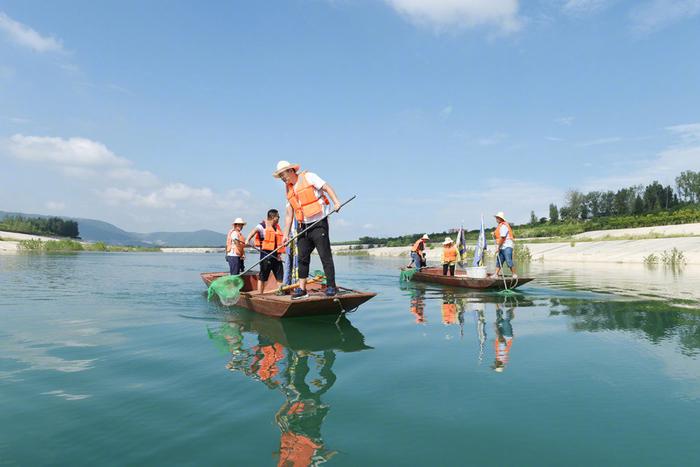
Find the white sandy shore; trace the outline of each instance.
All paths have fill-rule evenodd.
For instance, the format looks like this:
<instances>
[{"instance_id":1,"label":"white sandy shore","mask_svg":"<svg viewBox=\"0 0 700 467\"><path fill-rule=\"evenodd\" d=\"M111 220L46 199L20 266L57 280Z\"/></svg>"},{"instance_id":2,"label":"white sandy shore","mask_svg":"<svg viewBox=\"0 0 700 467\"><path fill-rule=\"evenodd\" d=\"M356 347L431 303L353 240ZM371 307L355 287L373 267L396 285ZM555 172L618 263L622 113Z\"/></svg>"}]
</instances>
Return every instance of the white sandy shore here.
<instances>
[{"instance_id":1,"label":"white sandy shore","mask_svg":"<svg viewBox=\"0 0 700 467\"><path fill-rule=\"evenodd\" d=\"M653 253L658 255L675 247L682 251L688 264L700 264L700 223L690 224L587 232L576 237L579 241L567 242L533 243L523 240L522 244L527 245L532 255L534 261L580 263L643 263L645 257ZM16 253L19 240L32 239L53 240L49 237L5 232L0 231L0 254ZM388 257L409 257L410 247L381 247L365 250L369 256ZM582 241L586 239L596 239L644 235L688 235L687 237L659 238L636 240ZM161 248L164 253L224 253L222 248ZM438 261L442 251L438 244L427 252L428 260ZM348 246L334 246L332 250L339 252L348 250Z\"/></svg>"},{"instance_id":2,"label":"white sandy shore","mask_svg":"<svg viewBox=\"0 0 700 467\"><path fill-rule=\"evenodd\" d=\"M650 235L700 235L700 223L692 224L588 232L581 234L577 242L568 242L532 243L525 240L521 242L528 247L534 261L580 263L643 263L645 257L653 253L658 255L675 247L682 251L688 264L700 264L700 236L630 240L582 241L584 239L593 239L597 238ZM410 247L381 247L365 250L369 256L390 257L409 256ZM439 261L442 248L436 245L426 253L428 260ZM334 247L335 251L348 250L347 246ZM493 252L493 245L489 250Z\"/></svg>"}]
</instances>

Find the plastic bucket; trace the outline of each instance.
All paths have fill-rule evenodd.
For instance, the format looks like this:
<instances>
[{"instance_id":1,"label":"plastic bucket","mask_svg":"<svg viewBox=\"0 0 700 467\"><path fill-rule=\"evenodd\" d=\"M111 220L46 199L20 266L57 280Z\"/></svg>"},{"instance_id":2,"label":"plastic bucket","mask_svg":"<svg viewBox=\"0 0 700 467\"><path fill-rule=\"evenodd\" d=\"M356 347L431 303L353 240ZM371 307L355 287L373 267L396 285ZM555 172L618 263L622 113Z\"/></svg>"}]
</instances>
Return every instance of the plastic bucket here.
<instances>
[{"instance_id":1,"label":"plastic bucket","mask_svg":"<svg viewBox=\"0 0 700 467\"><path fill-rule=\"evenodd\" d=\"M484 265L479 267L470 267L466 268L466 273L467 277L472 278L486 278L487 276L487 269Z\"/></svg>"}]
</instances>

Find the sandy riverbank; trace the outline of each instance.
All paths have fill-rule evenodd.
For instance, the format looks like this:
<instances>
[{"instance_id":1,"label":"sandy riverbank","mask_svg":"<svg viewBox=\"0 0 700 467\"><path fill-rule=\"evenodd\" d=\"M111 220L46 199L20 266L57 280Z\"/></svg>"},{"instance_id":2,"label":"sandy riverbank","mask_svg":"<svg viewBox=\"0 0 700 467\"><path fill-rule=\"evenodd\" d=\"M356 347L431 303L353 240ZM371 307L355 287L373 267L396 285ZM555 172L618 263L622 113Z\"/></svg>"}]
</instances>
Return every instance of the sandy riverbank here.
<instances>
[{"instance_id":1,"label":"sandy riverbank","mask_svg":"<svg viewBox=\"0 0 700 467\"><path fill-rule=\"evenodd\" d=\"M578 237L578 241L566 242L533 243L526 240L520 242L528 247L532 255L533 261L578 263L621 263L642 264L646 256L653 254L659 256L662 252L677 248L682 252L688 264L700 264L700 235L700 223L692 224L586 232ZM409 257L410 247L380 247L366 250L362 250L363 254L381 257ZM596 239L632 236L657 235L690 235L686 237L658 238L634 240L614 240L584 241L584 239ZM426 253L428 260L439 261L441 256L441 247L436 245ZM349 248L340 246L333 249L340 252ZM493 245L488 249L493 253Z\"/></svg>"}]
</instances>

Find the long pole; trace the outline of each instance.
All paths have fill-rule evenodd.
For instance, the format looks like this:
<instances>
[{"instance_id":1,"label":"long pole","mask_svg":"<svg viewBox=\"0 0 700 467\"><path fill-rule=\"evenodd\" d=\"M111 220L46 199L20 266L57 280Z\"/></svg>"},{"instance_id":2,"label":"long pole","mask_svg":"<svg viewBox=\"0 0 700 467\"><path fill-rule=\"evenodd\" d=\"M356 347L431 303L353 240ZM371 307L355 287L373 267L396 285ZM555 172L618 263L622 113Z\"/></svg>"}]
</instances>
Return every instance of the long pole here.
<instances>
[{"instance_id":1,"label":"long pole","mask_svg":"<svg viewBox=\"0 0 700 467\"><path fill-rule=\"evenodd\" d=\"M356 198L356 194L346 201L332 211L313 223L309 226L297 234L275 250L270 253L264 257L259 261L252 266L246 269L238 275L243 275L247 272L251 270L273 255L277 254L277 249L285 247L305 233L310 230L314 227L319 223L326 219L331 215L339 210L344 206Z\"/></svg>"}]
</instances>

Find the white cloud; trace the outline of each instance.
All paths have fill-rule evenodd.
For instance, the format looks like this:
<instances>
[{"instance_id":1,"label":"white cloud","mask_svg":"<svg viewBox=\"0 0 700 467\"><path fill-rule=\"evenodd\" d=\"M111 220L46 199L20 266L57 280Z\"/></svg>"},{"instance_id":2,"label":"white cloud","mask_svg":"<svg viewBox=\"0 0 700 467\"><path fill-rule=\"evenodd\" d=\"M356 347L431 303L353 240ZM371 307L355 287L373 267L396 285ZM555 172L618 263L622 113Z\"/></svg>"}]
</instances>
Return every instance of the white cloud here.
<instances>
[{"instance_id":1,"label":"white cloud","mask_svg":"<svg viewBox=\"0 0 700 467\"><path fill-rule=\"evenodd\" d=\"M3 116L3 119L15 124L26 124L31 122L31 120L24 118L19 117Z\"/></svg>"},{"instance_id":2,"label":"white cloud","mask_svg":"<svg viewBox=\"0 0 700 467\"><path fill-rule=\"evenodd\" d=\"M431 26L437 30L471 28L481 26L493 26L506 33L518 31L521 27L521 21L518 15L519 0L384 0L400 14L416 24Z\"/></svg>"},{"instance_id":3,"label":"white cloud","mask_svg":"<svg viewBox=\"0 0 700 467\"><path fill-rule=\"evenodd\" d=\"M563 10L567 13L572 14L590 14L601 10L607 7L617 0L564 0Z\"/></svg>"},{"instance_id":4,"label":"white cloud","mask_svg":"<svg viewBox=\"0 0 700 467\"><path fill-rule=\"evenodd\" d=\"M685 19L687 19L700 14L700 0L651 0L643 3L634 10L631 14L635 29L639 32L644 33L652 32L670 24Z\"/></svg>"},{"instance_id":5,"label":"white cloud","mask_svg":"<svg viewBox=\"0 0 700 467\"><path fill-rule=\"evenodd\" d=\"M545 138L547 141L556 142L561 142L565 140L562 138L549 136Z\"/></svg>"},{"instance_id":6,"label":"white cloud","mask_svg":"<svg viewBox=\"0 0 700 467\"><path fill-rule=\"evenodd\" d=\"M66 206L65 203L57 201L48 201L46 204L46 208L50 210L51 211L60 211L64 210Z\"/></svg>"},{"instance_id":7,"label":"white cloud","mask_svg":"<svg viewBox=\"0 0 700 467\"><path fill-rule=\"evenodd\" d=\"M507 135L503 133L496 133L490 136L481 138L477 140L477 143L482 146L490 146L495 145L501 142L507 138Z\"/></svg>"},{"instance_id":8,"label":"white cloud","mask_svg":"<svg viewBox=\"0 0 700 467\"><path fill-rule=\"evenodd\" d=\"M655 180L665 184L675 185L675 177L685 170L700 170L700 122L691 124L673 126L666 129L679 136L681 142L660 152L654 157L637 163L633 166L628 167L624 174L604 178L590 181L583 187L584 191L615 189L640 184L648 184Z\"/></svg>"},{"instance_id":9,"label":"white cloud","mask_svg":"<svg viewBox=\"0 0 700 467\"><path fill-rule=\"evenodd\" d=\"M131 163L127 160L117 156L108 149L103 144L83 138L71 138L65 139L56 137L28 136L17 134L9 138L7 148L10 155L22 160L73 167L93 168L100 167L126 167Z\"/></svg>"},{"instance_id":10,"label":"white cloud","mask_svg":"<svg viewBox=\"0 0 700 467\"><path fill-rule=\"evenodd\" d=\"M4 31L9 38L15 43L21 46L27 47L37 52L61 52L64 50L61 42L53 37L47 37L43 36L31 28L7 16L4 12L0 12L0 30Z\"/></svg>"},{"instance_id":11,"label":"white cloud","mask_svg":"<svg viewBox=\"0 0 700 467\"><path fill-rule=\"evenodd\" d=\"M622 141L622 137L606 137L604 138L600 138L593 140L580 143L579 142L579 146L584 147L616 143Z\"/></svg>"},{"instance_id":12,"label":"white cloud","mask_svg":"<svg viewBox=\"0 0 700 467\"><path fill-rule=\"evenodd\" d=\"M368 223L366 224L364 224L363 227L364 229L371 230L375 228L374 224Z\"/></svg>"},{"instance_id":13,"label":"white cloud","mask_svg":"<svg viewBox=\"0 0 700 467\"><path fill-rule=\"evenodd\" d=\"M440 113L443 118L447 118L452 114L453 110L453 109L452 105L448 105L442 109Z\"/></svg>"},{"instance_id":14,"label":"white cloud","mask_svg":"<svg viewBox=\"0 0 700 467\"><path fill-rule=\"evenodd\" d=\"M565 117L560 117L555 119L555 122L561 125L566 126L570 126L574 123L575 119L575 117L571 116L563 116Z\"/></svg>"},{"instance_id":15,"label":"white cloud","mask_svg":"<svg viewBox=\"0 0 700 467\"><path fill-rule=\"evenodd\" d=\"M694 123L692 124L685 124L672 126L665 128L668 130L677 135L681 137L682 141L686 143L700 142L700 123Z\"/></svg>"}]
</instances>

